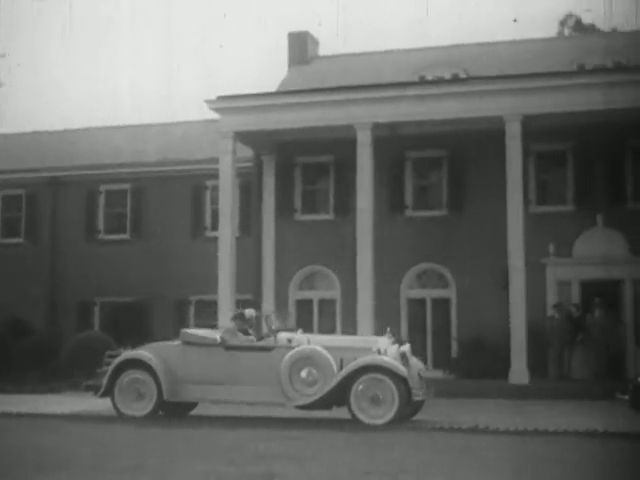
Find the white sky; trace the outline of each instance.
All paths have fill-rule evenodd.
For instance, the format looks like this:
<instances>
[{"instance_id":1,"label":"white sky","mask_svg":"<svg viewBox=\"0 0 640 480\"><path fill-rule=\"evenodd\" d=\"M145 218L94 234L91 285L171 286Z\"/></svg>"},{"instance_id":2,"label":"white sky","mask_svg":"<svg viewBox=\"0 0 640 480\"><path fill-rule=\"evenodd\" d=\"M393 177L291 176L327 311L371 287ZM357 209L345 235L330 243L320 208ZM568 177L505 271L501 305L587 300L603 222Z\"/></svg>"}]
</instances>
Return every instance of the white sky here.
<instances>
[{"instance_id":1,"label":"white sky","mask_svg":"<svg viewBox=\"0 0 640 480\"><path fill-rule=\"evenodd\" d=\"M558 18L571 9L587 20L624 29L638 27L638 0L104 0L0 0L0 52L5 54L0 65L0 131L24 131L213 118L202 100L222 94L273 90L286 72L287 31L307 29L319 37L321 54L546 36L554 36ZM605 13L607 4L612 5L611 16Z\"/></svg>"}]
</instances>

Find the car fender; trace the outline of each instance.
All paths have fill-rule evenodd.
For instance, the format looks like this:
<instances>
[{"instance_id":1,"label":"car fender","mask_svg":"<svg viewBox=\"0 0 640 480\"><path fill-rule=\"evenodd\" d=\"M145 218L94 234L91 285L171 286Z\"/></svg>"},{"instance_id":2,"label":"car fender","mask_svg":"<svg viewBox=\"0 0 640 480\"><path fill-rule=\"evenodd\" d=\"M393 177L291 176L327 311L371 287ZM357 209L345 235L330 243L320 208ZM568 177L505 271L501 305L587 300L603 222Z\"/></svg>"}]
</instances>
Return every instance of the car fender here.
<instances>
[{"instance_id":1,"label":"car fender","mask_svg":"<svg viewBox=\"0 0 640 480\"><path fill-rule=\"evenodd\" d=\"M321 409L325 407L330 408L334 405L353 376L364 369L375 368L386 370L408 380L408 372L406 368L397 361L389 357L375 354L372 354L353 361L337 374L332 383L321 393L317 396L311 399L306 399L293 404L294 407L302 409Z\"/></svg>"},{"instance_id":2,"label":"car fender","mask_svg":"<svg viewBox=\"0 0 640 480\"><path fill-rule=\"evenodd\" d=\"M159 381L161 390L166 397L168 383L167 372L162 362L152 353L146 350L140 349L127 351L115 359L104 378L100 389L96 395L98 397L106 397L110 395L117 375L127 364L141 363L152 369Z\"/></svg>"}]
</instances>

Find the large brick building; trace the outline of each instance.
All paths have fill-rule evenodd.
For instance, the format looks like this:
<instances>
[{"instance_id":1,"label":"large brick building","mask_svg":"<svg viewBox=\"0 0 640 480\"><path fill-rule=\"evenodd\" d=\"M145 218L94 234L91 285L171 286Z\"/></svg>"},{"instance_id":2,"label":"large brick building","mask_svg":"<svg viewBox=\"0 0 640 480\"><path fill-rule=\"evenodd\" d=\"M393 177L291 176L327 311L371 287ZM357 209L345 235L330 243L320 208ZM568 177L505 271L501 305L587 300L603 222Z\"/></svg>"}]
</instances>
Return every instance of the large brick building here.
<instances>
[{"instance_id":1,"label":"large brick building","mask_svg":"<svg viewBox=\"0 0 640 480\"><path fill-rule=\"evenodd\" d=\"M221 97L208 102L221 120L2 136L0 187L0 306L6 314L20 315L39 325L54 321L67 332L88 328L105 329L124 343L172 336L182 324L224 324L235 307L252 302L266 311L275 311L299 328L329 333L381 333L387 326L402 333L432 368L449 369L461 355L494 363L515 383L527 383L545 359L536 340L550 306L558 300L588 304L594 296L603 297L624 326L626 376L640 371L640 83L639 33L617 33L342 55L320 56L317 39L305 31L289 34L289 70L276 92Z\"/></svg>"}]
</instances>

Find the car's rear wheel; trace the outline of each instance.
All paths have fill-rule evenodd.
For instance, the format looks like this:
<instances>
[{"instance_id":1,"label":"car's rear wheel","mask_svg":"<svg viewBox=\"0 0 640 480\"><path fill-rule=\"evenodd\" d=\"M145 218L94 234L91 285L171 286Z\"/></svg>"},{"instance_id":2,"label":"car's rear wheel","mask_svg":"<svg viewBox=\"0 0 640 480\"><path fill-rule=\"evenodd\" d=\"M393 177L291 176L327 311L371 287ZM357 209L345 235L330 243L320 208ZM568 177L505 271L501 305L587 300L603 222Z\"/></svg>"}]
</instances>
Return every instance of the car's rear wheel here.
<instances>
[{"instance_id":1,"label":"car's rear wheel","mask_svg":"<svg viewBox=\"0 0 640 480\"><path fill-rule=\"evenodd\" d=\"M160 410L165 416L173 418L178 418L185 417L191 413L198 406L198 402L174 402L164 401L160 407Z\"/></svg>"},{"instance_id":2,"label":"car's rear wheel","mask_svg":"<svg viewBox=\"0 0 640 480\"><path fill-rule=\"evenodd\" d=\"M162 395L159 384L153 372L146 368L135 367L125 369L119 373L115 381L111 394L111 402L117 414L122 417L139 418L144 418L153 416L158 413L162 400Z\"/></svg>"},{"instance_id":3,"label":"car's rear wheel","mask_svg":"<svg viewBox=\"0 0 640 480\"><path fill-rule=\"evenodd\" d=\"M401 414L398 419L398 421L408 421L412 419L421 411L425 404L425 400L410 400L405 406Z\"/></svg>"},{"instance_id":4,"label":"car's rear wheel","mask_svg":"<svg viewBox=\"0 0 640 480\"><path fill-rule=\"evenodd\" d=\"M382 426L392 423L401 416L409 399L407 387L399 377L392 373L379 370L365 372L356 376L349 389L347 405L352 417L361 423L370 426Z\"/></svg>"}]
</instances>

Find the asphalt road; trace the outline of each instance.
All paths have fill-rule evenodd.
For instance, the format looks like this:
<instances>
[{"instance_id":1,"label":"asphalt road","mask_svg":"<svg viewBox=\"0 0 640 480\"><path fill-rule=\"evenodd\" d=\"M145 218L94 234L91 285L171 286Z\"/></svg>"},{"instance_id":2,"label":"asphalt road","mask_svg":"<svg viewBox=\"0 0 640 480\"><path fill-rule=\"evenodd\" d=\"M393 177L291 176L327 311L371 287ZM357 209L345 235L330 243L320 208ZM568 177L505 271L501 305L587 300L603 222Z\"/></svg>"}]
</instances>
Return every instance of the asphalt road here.
<instances>
[{"instance_id":1,"label":"asphalt road","mask_svg":"<svg viewBox=\"0 0 640 480\"><path fill-rule=\"evenodd\" d=\"M640 479L640 438L552 435L496 434L431 431L420 421L380 431L368 430L344 420L309 419L217 418L193 416L183 420L158 419L151 421L132 423L112 418L0 417L0 478L4 480L74 479L205 479L228 480L320 479L324 480L355 479L493 479L563 479Z\"/></svg>"}]
</instances>

